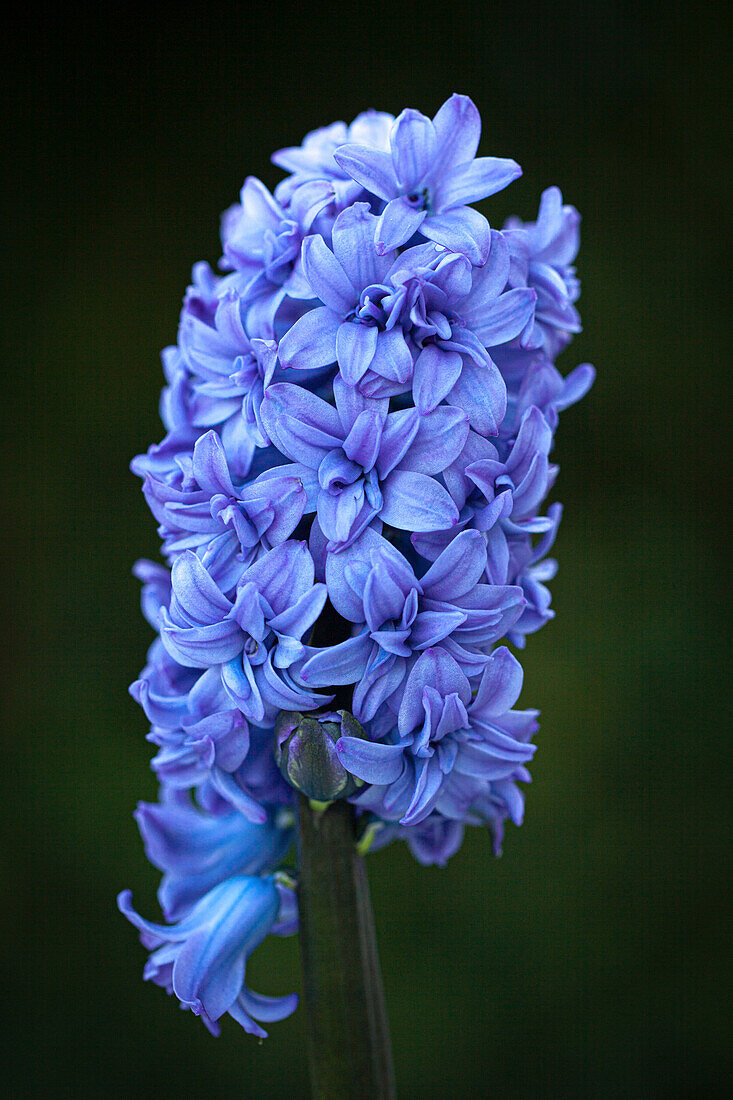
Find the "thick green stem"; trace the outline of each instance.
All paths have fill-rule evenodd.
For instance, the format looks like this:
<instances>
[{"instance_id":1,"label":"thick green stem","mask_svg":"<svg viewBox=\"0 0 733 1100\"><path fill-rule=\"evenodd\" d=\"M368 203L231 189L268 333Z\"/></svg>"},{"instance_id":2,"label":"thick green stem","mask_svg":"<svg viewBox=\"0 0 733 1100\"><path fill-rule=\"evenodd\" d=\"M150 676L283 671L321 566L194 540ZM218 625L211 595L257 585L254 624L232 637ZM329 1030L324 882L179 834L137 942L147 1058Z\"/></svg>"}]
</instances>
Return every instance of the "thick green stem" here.
<instances>
[{"instance_id":1,"label":"thick green stem","mask_svg":"<svg viewBox=\"0 0 733 1100\"><path fill-rule=\"evenodd\" d=\"M301 953L307 1015L309 1057L313 1100L393 1100L395 1093L389 1035L366 868L355 847L355 817L352 805L339 800L324 810L314 810L306 797L299 795L299 845L300 853L299 898Z\"/></svg>"}]
</instances>

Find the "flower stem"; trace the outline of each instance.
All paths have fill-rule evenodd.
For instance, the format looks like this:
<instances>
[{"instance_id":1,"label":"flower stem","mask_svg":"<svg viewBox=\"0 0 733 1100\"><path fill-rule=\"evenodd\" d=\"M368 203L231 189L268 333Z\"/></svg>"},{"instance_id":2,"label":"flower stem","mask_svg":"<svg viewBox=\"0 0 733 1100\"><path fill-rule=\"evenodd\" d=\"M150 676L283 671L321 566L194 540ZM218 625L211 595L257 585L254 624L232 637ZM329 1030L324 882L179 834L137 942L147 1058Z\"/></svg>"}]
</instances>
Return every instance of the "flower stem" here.
<instances>
[{"instance_id":1,"label":"flower stem","mask_svg":"<svg viewBox=\"0 0 733 1100\"><path fill-rule=\"evenodd\" d=\"M365 864L355 847L355 809L345 801L336 801L324 810L313 808L306 797L299 794L299 851L300 859L299 898L301 953L307 1016L308 1043L313 1097L317 1100L393 1100L395 1093L388 1022L385 1008L374 923Z\"/></svg>"}]
</instances>

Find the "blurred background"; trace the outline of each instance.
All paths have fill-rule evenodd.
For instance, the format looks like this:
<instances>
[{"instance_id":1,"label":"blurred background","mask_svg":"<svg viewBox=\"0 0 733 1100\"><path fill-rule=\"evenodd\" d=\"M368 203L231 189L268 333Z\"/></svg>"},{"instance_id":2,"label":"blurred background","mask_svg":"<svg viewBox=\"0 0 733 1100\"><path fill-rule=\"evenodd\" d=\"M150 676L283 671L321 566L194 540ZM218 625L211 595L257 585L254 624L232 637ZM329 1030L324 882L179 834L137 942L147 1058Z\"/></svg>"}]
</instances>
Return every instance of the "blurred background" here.
<instances>
[{"instance_id":1,"label":"blurred background","mask_svg":"<svg viewBox=\"0 0 733 1100\"><path fill-rule=\"evenodd\" d=\"M398 845L369 862L401 1097L659 1097L727 1095L724 1031L728 934L726 771L726 509L716 477L725 455L730 249L724 237L730 202L722 52L725 8L709 4L696 11L602 0L595 5L421 5L341 11L180 4L135 17L97 12L73 20L44 13L3 28L6 317L4 367L10 469L6 471L6 702L3 958L6 967L3 1077L11 1097L307 1097L302 1010L259 1045L226 1019L219 1041L141 976L145 953L114 905L119 888L130 886L141 912L153 916L157 875L146 862L131 814L138 799L155 797L143 714L126 694L152 637L139 612L132 562L157 553L155 527L127 462L163 434L157 416L161 348L175 340L179 306L193 260L218 260L218 219L249 173L277 183L268 155L314 128L373 106L396 113L409 104L431 115L453 90L472 95L484 118L481 153L515 157L525 176L481 208L497 227L511 211L532 219L542 189L555 182L584 216L579 269L585 330L558 362L565 373L584 359L596 363L599 378L588 399L562 416L556 453L562 469L555 495L565 503L553 592L558 618L528 645L523 704L543 709L525 826L508 830L502 859L491 858L487 836L475 829L446 870L423 869ZM300 986L295 940L267 943L250 966L253 988L278 994Z\"/></svg>"}]
</instances>

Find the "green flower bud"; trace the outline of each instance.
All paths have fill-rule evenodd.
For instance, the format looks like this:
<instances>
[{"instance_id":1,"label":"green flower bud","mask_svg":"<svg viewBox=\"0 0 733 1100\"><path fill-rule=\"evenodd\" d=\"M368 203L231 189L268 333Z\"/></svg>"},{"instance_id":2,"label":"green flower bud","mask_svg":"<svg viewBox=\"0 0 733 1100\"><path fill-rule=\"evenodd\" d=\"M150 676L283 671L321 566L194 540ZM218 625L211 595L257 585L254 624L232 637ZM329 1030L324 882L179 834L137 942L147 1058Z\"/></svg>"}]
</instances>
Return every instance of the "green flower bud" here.
<instances>
[{"instance_id":1,"label":"green flower bud","mask_svg":"<svg viewBox=\"0 0 733 1100\"><path fill-rule=\"evenodd\" d=\"M348 711L342 710L314 715L280 711L275 726L275 753L277 764L288 783L314 801L325 803L350 796L362 783L347 771L338 759L335 744L342 735L363 738L367 736L362 726Z\"/></svg>"}]
</instances>

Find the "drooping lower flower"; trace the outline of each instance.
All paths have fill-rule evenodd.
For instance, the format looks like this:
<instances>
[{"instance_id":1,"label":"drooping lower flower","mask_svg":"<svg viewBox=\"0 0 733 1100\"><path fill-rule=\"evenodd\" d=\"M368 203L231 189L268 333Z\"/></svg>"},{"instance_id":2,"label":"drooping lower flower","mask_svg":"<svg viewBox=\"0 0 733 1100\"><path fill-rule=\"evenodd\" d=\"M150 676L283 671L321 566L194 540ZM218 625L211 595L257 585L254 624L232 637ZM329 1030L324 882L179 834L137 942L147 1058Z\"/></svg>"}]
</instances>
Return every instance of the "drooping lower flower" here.
<instances>
[{"instance_id":1,"label":"drooping lower flower","mask_svg":"<svg viewBox=\"0 0 733 1100\"><path fill-rule=\"evenodd\" d=\"M183 1007L200 1016L212 1034L219 1035L219 1019L227 1012L248 1032L264 1038L267 1034L258 1023L280 1020L291 1014L297 1003L297 994L274 998L251 992L245 984L246 960L269 933L291 934L292 930L292 895L271 877L237 875L216 886L197 902L188 914L175 924L168 926L144 920L133 910L131 892L123 890L118 899L119 909L141 932L141 942L152 952L143 976L177 997Z\"/></svg>"},{"instance_id":2,"label":"drooping lower flower","mask_svg":"<svg viewBox=\"0 0 733 1100\"><path fill-rule=\"evenodd\" d=\"M271 810L262 823L251 822L232 806L221 807L220 812L205 811L191 803L189 798L168 798L160 804L140 803L135 815L149 861L164 873L158 895L166 921L178 921L211 890L235 875L257 875L271 872L280 865L292 843L292 814Z\"/></svg>"}]
</instances>

